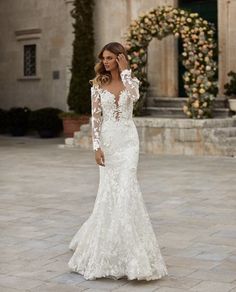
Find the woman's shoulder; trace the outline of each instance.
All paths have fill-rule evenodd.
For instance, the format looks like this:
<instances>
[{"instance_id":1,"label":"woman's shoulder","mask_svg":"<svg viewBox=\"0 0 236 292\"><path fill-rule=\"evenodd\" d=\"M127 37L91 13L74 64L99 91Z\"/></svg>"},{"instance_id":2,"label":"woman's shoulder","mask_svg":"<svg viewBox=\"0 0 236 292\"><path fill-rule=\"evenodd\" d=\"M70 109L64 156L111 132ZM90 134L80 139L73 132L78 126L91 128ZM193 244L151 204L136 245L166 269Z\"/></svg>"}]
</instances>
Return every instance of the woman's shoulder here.
<instances>
[{"instance_id":1,"label":"woman's shoulder","mask_svg":"<svg viewBox=\"0 0 236 292\"><path fill-rule=\"evenodd\" d=\"M99 90L100 88L99 84L95 82L92 82L91 85L91 90Z\"/></svg>"},{"instance_id":2,"label":"woman's shoulder","mask_svg":"<svg viewBox=\"0 0 236 292\"><path fill-rule=\"evenodd\" d=\"M99 86L100 85L94 82L91 87L91 94L94 95L100 95L101 93L101 87Z\"/></svg>"}]
</instances>

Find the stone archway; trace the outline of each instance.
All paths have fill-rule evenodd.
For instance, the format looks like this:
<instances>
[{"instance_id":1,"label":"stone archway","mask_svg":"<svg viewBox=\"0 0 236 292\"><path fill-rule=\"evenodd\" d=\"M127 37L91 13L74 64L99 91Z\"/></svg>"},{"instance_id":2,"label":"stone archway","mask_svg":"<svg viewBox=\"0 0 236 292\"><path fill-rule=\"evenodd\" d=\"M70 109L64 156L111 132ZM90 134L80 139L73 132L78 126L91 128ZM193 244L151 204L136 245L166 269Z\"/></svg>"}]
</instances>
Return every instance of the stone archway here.
<instances>
[{"instance_id":1,"label":"stone archway","mask_svg":"<svg viewBox=\"0 0 236 292\"><path fill-rule=\"evenodd\" d=\"M126 47L131 67L135 75L141 82L140 89L141 97L135 106L135 114L139 115L143 107L147 91L149 84L147 78L146 66L147 64L147 51L149 43L153 38L162 39L167 36L173 34L176 38L181 37L183 44L182 62L187 71L183 74L184 86L188 99L183 108L184 113L190 118L195 118L199 119L212 117L211 111L213 102L217 91L217 83L214 78L217 69L217 65L213 58L213 51L216 47L214 40L214 27L196 13L191 13L187 11L169 6L164 6L153 9L139 16L139 18L131 23L129 30L126 36Z\"/></svg>"}]
</instances>

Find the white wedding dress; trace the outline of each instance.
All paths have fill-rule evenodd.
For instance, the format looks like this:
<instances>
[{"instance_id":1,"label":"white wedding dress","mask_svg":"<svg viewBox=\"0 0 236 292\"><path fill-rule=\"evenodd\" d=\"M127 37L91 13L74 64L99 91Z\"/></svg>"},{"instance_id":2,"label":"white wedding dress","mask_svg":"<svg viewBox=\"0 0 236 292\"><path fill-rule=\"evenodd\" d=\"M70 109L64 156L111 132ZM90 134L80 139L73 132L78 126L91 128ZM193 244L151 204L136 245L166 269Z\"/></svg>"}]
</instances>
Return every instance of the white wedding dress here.
<instances>
[{"instance_id":1,"label":"white wedding dress","mask_svg":"<svg viewBox=\"0 0 236 292\"><path fill-rule=\"evenodd\" d=\"M168 274L165 263L160 251L142 195L136 176L139 153L139 140L137 130L132 118L133 104L139 97L139 80L131 75L131 70L126 69L120 73L124 88L117 99L113 93L94 85L91 89L92 107L92 124L93 150L101 147L105 156L105 167L99 165L100 175L99 188L92 213L79 229L70 242L69 247L74 253L68 264L71 271L81 274L85 279L90 280L103 277L115 279L123 278L143 280L150 280L159 279Z\"/></svg>"}]
</instances>

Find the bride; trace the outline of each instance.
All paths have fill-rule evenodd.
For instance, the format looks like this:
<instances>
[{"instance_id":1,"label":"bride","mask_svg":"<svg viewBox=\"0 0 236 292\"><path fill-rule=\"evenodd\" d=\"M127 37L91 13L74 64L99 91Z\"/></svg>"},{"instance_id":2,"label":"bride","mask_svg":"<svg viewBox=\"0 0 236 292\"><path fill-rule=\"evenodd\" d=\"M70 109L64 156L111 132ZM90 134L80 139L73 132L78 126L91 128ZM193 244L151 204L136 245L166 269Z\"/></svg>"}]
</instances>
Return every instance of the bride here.
<instances>
[{"instance_id":1,"label":"bride","mask_svg":"<svg viewBox=\"0 0 236 292\"><path fill-rule=\"evenodd\" d=\"M89 218L83 224L71 240L69 247L74 253L68 264L71 271L83 275L85 279L90 280L103 277L115 279L126 278L130 280L152 280L159 279L168 274L166 266L158 245L137 179L137 167L139 155L139 140L137 130L132 118L133 103L139 99L139 80L133 76L128 64L128 58L125 49L120 43L113 42L104 46L98 56L100 61L95 67L96 77L91 81L93 85L91 88L92 128L93 148L95 152L95 160L99 166L100 178L98 191L93 210Z\"/></svg>"}]
</instances>

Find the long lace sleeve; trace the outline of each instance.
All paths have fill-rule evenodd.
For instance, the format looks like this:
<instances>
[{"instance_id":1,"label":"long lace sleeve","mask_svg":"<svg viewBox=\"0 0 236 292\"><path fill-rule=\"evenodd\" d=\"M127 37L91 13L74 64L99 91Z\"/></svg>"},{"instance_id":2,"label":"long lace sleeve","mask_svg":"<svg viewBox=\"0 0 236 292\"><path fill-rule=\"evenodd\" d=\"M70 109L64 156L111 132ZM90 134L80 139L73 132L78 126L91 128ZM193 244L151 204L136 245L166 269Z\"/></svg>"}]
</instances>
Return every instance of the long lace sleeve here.
<instances>
[{"instance_id":1,"label":"long lace sleeve","mask_svg":"<svg viewBox=\"0 0 236 292\"><path fill-rule=\"evenodd\" d=\"M101 104L101 100L99 92L97 86L93 85L91 88L91 113L92 119L91 117L92 125L92 134L93 150L98 150L96 149L100 148L100 133L102 121L101 113L102 111Z\"/></svg>"},{"instance_id":2,"label":"long lace sleeve","mask_svg":"<svg viewBox=\"0 0 236 292\"><path fill-rule=\"evenodd\" d=\"M127 90L128 94L128 95L133 101L137 101L138 100L140 95L139 94L139 81L136 77L132 78L131 73L131 69L124 69L120 74L122 81Z\"/></svg>"}]
</instances>

